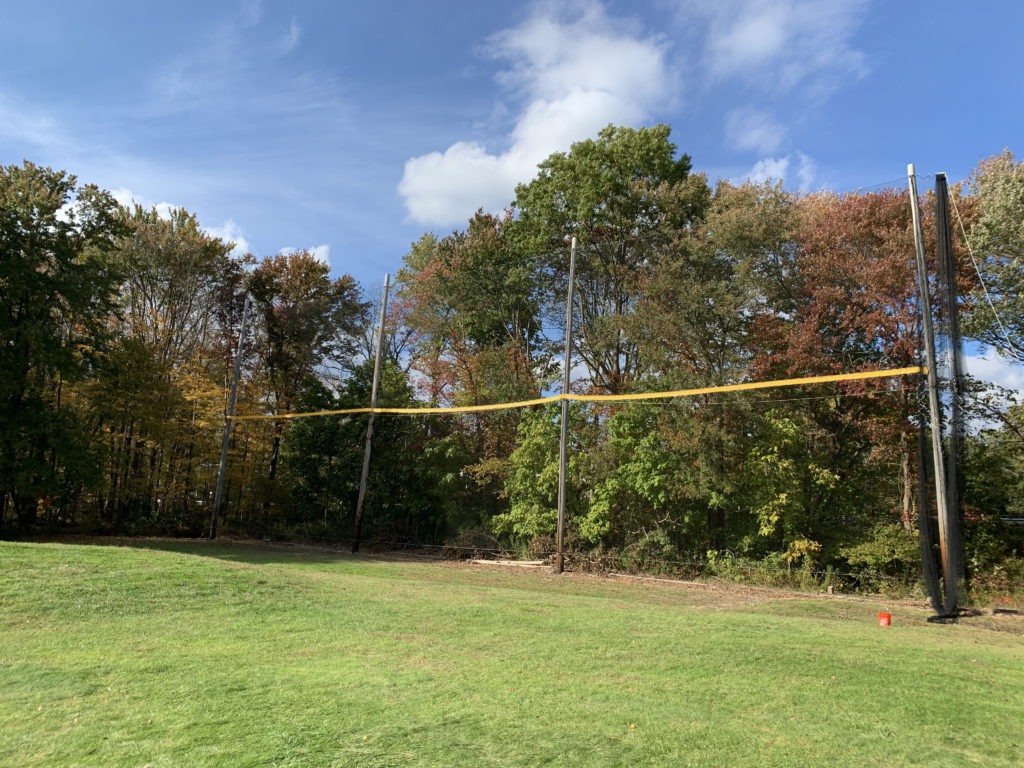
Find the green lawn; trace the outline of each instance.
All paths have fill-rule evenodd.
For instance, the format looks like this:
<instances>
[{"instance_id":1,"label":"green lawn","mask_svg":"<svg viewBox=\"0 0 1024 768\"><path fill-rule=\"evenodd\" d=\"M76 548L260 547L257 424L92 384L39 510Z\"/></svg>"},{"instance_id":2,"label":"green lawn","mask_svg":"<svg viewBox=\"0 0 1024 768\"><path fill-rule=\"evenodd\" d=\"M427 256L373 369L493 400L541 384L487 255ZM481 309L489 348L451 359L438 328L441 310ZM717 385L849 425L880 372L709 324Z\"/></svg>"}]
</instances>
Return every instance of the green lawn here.
<instances>
[{"instance_id":1,"label":"green lawn","mask_svg":"<svg viewBox=\"0 0 1024 768\"><path fill-rule=\"evenodd\" d=\"M698 590L571 575L517 572L225 543L141 541L132 546L0 543L0 764L15 766L537 766L964 766L1024 766L1024 636L1019 618L930 625L925 612L910 606L799 599L765 599L762 593ZM878 628L875 613L892 608L894 627Z\"/></svg>"}]
</instances>

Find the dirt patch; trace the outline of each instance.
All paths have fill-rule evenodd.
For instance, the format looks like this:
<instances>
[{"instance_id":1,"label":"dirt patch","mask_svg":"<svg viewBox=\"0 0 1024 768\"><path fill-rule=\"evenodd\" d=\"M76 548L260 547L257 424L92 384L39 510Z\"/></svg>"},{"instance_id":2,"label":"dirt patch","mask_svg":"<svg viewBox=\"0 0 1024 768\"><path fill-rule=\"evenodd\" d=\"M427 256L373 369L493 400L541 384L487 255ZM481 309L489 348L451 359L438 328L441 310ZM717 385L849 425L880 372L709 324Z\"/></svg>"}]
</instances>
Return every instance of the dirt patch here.
<instances>
[{"instance_id":1,"label":"dirt patch","mask_svg":"<svg viewBox=\"0 0 1024 768\"><path fill-rule=\"evenodd\" d=\"M926 601L888 598L882 595L849 595L805 592L718 581L679 580L620 573L597 574L566 571L561 575L556 575L550 567L519 568L500 561L446 562L443 567L515 574L525 580L541 580L548 583L574 583L581 586L588 582L607 588L613 584L623 589L623 596L638 595L642 601L659 602L683 602L694 607L712 611L750 608L763 610L774 604L783 613L798 615L812 609L809 605L801 609L800 604L817 603L835 604L835 618L851 620L875 621L877 611L893 612L896 626L936 626L928 620L934 615ZM955 621L945 624L951 627L961 626L1024 635L1024 612L999 606L995 608L965 608Z\"/></svg>"},{"instance_id":2,"label":"dirt patch","mask_svg":"<svg viewBox=\"0 0 1024 768\"><path fill-rule=\"evenodd\" d=\"M543 568L546 564L544 560L528 561L506 560L492 560L475 559L470 561L471 564L494 566L505 566L517 568Z\"/></svg>"}]
</instances>

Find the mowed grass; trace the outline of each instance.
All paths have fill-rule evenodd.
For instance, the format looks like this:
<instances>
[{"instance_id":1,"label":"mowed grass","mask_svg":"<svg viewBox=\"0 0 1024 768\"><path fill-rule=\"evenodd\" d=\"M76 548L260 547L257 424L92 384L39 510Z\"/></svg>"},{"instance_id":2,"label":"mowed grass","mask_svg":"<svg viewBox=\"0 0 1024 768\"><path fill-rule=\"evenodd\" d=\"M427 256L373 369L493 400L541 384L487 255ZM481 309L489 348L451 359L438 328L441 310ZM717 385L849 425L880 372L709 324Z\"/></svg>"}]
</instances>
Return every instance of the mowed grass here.
<instances>
[{"instance_id":1,"label":"mowed grass","mask_svg":"<svg viewBox=\"0 0 1024 768\"><path fill-rule=\"evenodd\" d=\"M766 598L757 592L693 590L590 577L507 571L225 543L152 541L128 546L0 542L0 764L15 766L894 766L1024 766L1024 637L1011 619L1005 626L928 625L920 608L869 603ZM876 613L891 607L895 626L878 628Z\"/></svg>"}]
</instances>

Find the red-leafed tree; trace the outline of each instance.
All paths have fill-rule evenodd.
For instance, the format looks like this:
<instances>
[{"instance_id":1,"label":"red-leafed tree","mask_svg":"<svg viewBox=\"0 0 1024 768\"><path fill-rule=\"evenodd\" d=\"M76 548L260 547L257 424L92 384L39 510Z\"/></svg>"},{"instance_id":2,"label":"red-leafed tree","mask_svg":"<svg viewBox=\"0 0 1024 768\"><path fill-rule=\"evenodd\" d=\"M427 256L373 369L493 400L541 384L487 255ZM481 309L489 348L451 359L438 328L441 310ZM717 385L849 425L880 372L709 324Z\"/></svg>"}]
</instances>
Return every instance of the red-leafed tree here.
<instances>
[{"instance_id":1,"label":"red-leafed tree","mask_svg":"<svg viewBox=\"0 0 1024 768\"><path fill-rule=\"evenodd\" d=\"M761 347L752 364L757 378L777 378L878 370L918 364L920 317L909 197L901 191L885 190L880 192L847 194L819 193L802 198L798 204L799 222L787 270L792 277L788 289L773 297L754 323ZM828 444L829 462L837 476L837 487L854 474L854 468L900 461L900 513L905 525L910 528L913 474L911 458L916 450L911 419L915 406L912 378L887 380L870 379L829 385L822 398L804 407L821 433L815 440ZM925 209L926 251L934 253L930 210Z\"/></svg>"},{"instance_id":2,"label":"red-leafed tree","mask_svg":"<svg viewBox=\"0 0 1024 768\"><path fill-rule=\"evenodd\" d=\"M797 278L786 292L774 297L769 309L756 322L763 349L754 362L758 377L812 375L908 366L916 362L918 317L913 239L908 198L895 190L878 193L841 195L821 193L802 198L797 207L800 217L789 268ZM862 389L865 385L850 383L849 388Z\"/></svg>"}]
</instances>

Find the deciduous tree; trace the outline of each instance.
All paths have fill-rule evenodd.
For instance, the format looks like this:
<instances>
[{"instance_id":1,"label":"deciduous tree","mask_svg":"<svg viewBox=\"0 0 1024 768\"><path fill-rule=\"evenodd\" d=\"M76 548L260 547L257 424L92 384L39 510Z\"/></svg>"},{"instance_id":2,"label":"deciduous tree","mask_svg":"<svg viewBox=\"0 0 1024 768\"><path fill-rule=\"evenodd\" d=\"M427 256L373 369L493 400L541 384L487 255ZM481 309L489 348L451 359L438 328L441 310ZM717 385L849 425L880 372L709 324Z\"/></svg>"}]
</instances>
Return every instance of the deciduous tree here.
<instances>
[{"instance_id":1,"label":"deciduous tree","mask_svg":"<svg viewBox=\"0 0 1024 768\"><path fill-rule=\"evenodd\" d=\"M979 284L976 292L973 312L964 324L965 331L1014 360L1024 364L1024 162L1017 160L1009 150L981 162L972 175L970 181L981 215L970 229L969 238L978 259L988 296Z\"/></svg>"},{"instance_id":2,"label":"deciduous tree","mask_svg":"<svg viewBox=\"0 0 1024 768\"><path fill-rule=\"evenodd\" d=\"M314 374L328 361L347 368L356 347L360 320L364 315L364 309L355 280L347 274L331 281L328 267L306 250L265 258L251 274L248 285L259 321L257 348L261 356L269 397L267 407L276 413L294 410L306 378ZM276 421L267 475L271 482L276 478L284 421Z\"/></svg>"},{"instance_id":3,"label":"deciduous tree","mask_svg":"<svg viewBox=\"0 0 1024 768\"><path fill-rule=\"evenodd\" d=\"M21 528L33 525L39 504L49 505L79 481L95 481L89 445L74 414L61 406L64 383L77 381L88 372L107 335L105 321L111 309L117 277L109 256L120 228L115 200L92 185L78 186L76 178L64 172L36 166L27 161L21 166L0 166L0 404L0 527L11 504Z\"/></svg>"},{"instance_id":4,"label":"deciduous tree","mask_svg":"<svg viewBox=\"0 0 1024 768\"><path fill-rule=\"evenodd\" d=\"M691 167L688 155L677 156L668 125L639 129L608 126L595 139L578 142L566 153L555 153L540 164L537 178L516 188L517 217L514 229L521 252L535 254L547 277L549 320L554 327L560 326L564 319L570 236L576 235L580 244L577 265L577 313L575 349L588 368L594 385L608 392L626 392L639 374L651 369L626 326L638 298L638 277L658 246L670 233L686 226L692 213L683 208L663 209L659 188L685 183Z\"/></svg>"}]
</instances>

